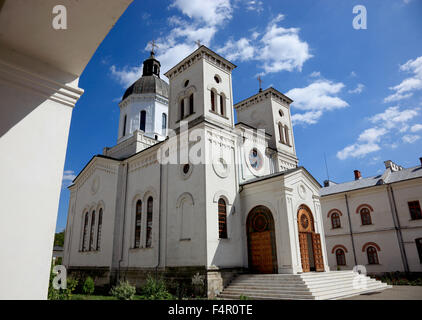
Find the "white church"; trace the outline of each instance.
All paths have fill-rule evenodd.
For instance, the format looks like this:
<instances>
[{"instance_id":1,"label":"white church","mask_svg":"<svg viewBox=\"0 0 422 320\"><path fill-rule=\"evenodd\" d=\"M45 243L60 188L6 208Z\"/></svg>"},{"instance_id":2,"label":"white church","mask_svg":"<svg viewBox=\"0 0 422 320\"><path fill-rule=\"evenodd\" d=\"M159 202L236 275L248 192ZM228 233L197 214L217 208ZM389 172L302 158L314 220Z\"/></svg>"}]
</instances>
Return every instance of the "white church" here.
<instances>
[{"instance_id":1,"label":"white church","mask_svg":"<svg viewBox=\"0 0 422 320\"><path fill-rule=\"evenodd\" d=\"M321 186L304 167L298 166L290 109L291 99L273 88L264 89L234 105L232 89L232 72L236 66L206 47L201 46L166 73L169 84L160 78L160 63L152 53L143 63L143 75L126 90L120 103L120 116L117 143L90 160L71 185L65 243L64 263L69 274L92 275L97 286L113 284L121 278L140 287L148 274L159 274L165 278L192 283L192 278L201 279L208 297L236 298L243 294L253 298L295 298L325 299L383 289L386 285L369 278L365 288L356 289L352 282L356 274L351 271L329 272L319 193ZM286 282L298 281L296 288L286 292ZM237 123L234 122L234 108L237 113ZM268 281L274 288L268 292Z\"/></svg>"}]
</instances>

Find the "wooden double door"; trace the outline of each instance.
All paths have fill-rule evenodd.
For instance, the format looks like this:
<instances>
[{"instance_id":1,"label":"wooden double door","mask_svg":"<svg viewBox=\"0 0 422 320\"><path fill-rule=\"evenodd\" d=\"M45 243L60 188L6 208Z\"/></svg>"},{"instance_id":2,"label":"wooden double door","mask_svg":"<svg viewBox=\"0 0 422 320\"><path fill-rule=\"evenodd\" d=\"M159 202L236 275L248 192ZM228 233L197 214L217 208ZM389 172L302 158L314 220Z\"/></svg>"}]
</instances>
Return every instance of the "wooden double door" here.
<instances>
[{"instance_id":1,"label":"wooden double door","mask_svg":"<svg viewBox=\"0 0 422 320\"><path fill-rule=\"evenodd\" d=\"M251 210L248 216L246 225L247 229L248 250L249 268L252 272L261 273L277 273L277 263L276 246L274 226L274 221L270 210L264 206L258 206Z\"/></svg>"},{"instance_id":2,"label":"wooden double door","mask_svg":"<svg viewBox=\"0 0 422 320\"><path fill-rule=\"evenodd\" d=\"M321 241L320 234L315 232L314 224L314 220L311 212L309 208L304 205L300 205L298 212L298 219L299 240L301 257L301 261L303 272L316 271L320 272L324 271L324 263L323 258Z\"/></svg>"}]
</instances>

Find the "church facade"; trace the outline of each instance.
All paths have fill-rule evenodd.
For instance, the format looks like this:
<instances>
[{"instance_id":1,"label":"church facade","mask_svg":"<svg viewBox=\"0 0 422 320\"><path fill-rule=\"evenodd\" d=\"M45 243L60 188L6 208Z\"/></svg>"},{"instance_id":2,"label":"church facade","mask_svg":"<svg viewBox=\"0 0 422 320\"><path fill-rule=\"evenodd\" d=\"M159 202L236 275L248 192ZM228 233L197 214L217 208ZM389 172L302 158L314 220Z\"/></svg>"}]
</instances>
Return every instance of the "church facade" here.
<instances>
[{"instance_id":1,"label":"church facade","mask_svg":"<svg viewBox=\"0 0 422 320\"><path fill-rule=\"evenodd\" d=\"M144 61L143 76L127 89L120 104L120 118L117 144L92 158L70 186L70 196L65 243L64 264L70 273L92 274L97 285L106 285L125 278L139 287L148 273L159 273L167 278L191 281L193 277L202 279L209 298L217 295L236 273L281 273L294 274L312 271L329 271L319 193L320 185L304 167L298 166L290 110L292 100L273 88L266 89L236 104L233 103L232 72L236 66L206 47L201 46L166 73L169 85L160 78L160 64L153 54ZM234 120L234 108L237 113L237 124Z\"/></svg>"}]
</instances>

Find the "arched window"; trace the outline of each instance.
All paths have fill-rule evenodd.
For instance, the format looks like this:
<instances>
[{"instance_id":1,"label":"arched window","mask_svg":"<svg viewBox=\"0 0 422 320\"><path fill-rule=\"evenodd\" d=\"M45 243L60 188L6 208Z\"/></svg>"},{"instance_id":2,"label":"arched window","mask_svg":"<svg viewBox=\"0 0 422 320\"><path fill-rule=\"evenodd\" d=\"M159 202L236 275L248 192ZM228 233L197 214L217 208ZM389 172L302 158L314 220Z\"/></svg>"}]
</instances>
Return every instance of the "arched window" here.
<instances>
[{"instance_id":1,"label":"arched window","mask_svg":"<svg viewBox=\"0 0 422 320\"><path fill-rule=\"evenodd\" d=\"M180 119L183 119L184 117L184 100L183 98L180 102Z\"/></svg>"},{"instance_id":2,"label":"arched window","mask_svg":"<svg viewBox=\"0 0 422 320\"><path fill-rule=\"evenodd\" d=\"M153 198L151 197L149 197L147 201L147 220L146 239L146 248L151 247L152 243L152 232L153 212Z\"/></svg>"},{"instance_id":3,"label":"arched window","mask_svg":"<svg viewBox=\"0 0 422 320\"><path fill-rule=\"evenodd\" d=\"M85 214L83 229L82 247L82 251L87 251L88 232L88 230L89 214L87 211Z\"/></svg>"},{"instance_id":4,"label":"arched window","mask_svg":"<svg viewBox=\"0 0 422 320\"><path fill-rule=\"evenodd\" d=\"M101 208L100 207L98 218L97 235L97 237L96 250L100 250L101 240L102 222L103 209Z\"/></svg>"},{"instance_id":5,"label":"arched window","mask_svg":"<svg viewBox=\"0 0 422 320\"><path fill-rule=\"evenodd\" d=\"M221 197L218 202L218 212L219 232L219 238L222 239L226 239L227 237L227 208L225 200Z\"/></svg>"},{"instance_id":6,"label":"arched window","mask_svg":"<svg viewBox=\"0 0 422 320\"><path fill-rule=\"evenodd\" d=\"M278 123L279 130L280 142L283 144L285 144L284 132L284 128L283 128L284 126L280 123Z\"/></svg>"},{"instance_id":7,"label":"arched window","mask_svg":"<svg viewBox=\"0 0 422 320\"><path fill-rule=\"evenodd\" d=\"M340 228L341 226L340 218L339 213L335 212L331 215L332 228L334 229L336 228Z\"/></svg>"},{"instance_id":8,"label":"arched window","mask_svg":"<svg viewBox=\"0 0 422 320\"><path fill-rule=\"evenodd\" d=\"M95 211L96 210L92 211L91 225L90 228L90 234L89 251L94 250L94 243L95 225Z\"/></svg>"},{"instance_id":9,"label":"arched window","mask_svg":"<svg viewBox=\"0 0 422 320\"><path fill-rule=\"evenodd\" d=\"M344 266L346 265L346 261L345 254L344 250L339 248L338 250L337 248L335 255L336 253L336 257L337 265L340 266Z\"/></svg>"},{"instance_id":10,"label":"arched window","mask_svg":"<svg viewBox=\"0 0 422 320\"><path fill-rule=\"evenodd\" d=\"M367 251L368 263L369 264L379 264L377 250L375 247L371 246L369 246L366 251Z\"/></svg>"},{"instance_id":11,"label":"arched window","mask_svg":"<svg viewBox=\"0 0 422 320\"><path fill-rule=\"evenodd\" d=\"M126 127L127 119L127 115L125 115L124 118L123 123L123 127L122 136L125 136L126 134Z\"/></svg>"},{"instance_id":12,"label":"arched window","mask_svg":"<svg viewBox=\"0 0 422 320\"><path fill-rule=\"evenodd\" d=\"M225 104L224 106L225 99L223 95L220 95L220 114L224 116L225 114Z\"/></svg>"},{"instance_id":13,"label":"arched window","mask_svg":"<svg viewBox=\"0 0 422 320\"><path fill-rule=\"evenodd\" d=\"M215 112L216 111L215 100L215 94L213 90L212 89L210 95L211 103L211 110Z\"/></svg>"},{"instance_id":14,"label":"arched window","mask_svg":"<svg viewBox=\"0 0 422 320\"><path fill-rule=\"evenodd\" d=\"M422 213L419 201L411 201L407 203L409 204L408 205L412 220L422 219Z\"/></svg>"},{"instance_id":15,"label":"arched window","mask_svg":"<svg viewBox=\"0 0 422 320\"><path fill-rule=\"evenodd\" d=\"M290 146L289 133L289 129L287 125L284 126L285 140L285 144L289 146Z\"/></svg>"},{"instance_id":16,"label":"arched window","mask_svg":"<svg viewBox=\"0 0 422 320\"><path fill-rule=\"evenodd\" d=\"M189 97L189 114L193 114L194 112L194 99L193 92Z\"/></svg>"},{"instance_id":17,"label":"arched window","mask_svg":"<svg viewBox=\"0 0 422 320\"><path fill-rule=\"evenodd\" d=\"M165 136L166 136L167 119L167 115L164 113L162 113L162 135Z\"/></svg>"},{"instance_id":18,"label":"arched window","mask_svg":"<svg viewBox=\"0 0 422 320\"><path fill-rule=\"evenodd\" d=\"M146 121L146 111L144 110L142 110L140 114L140 130L144 131L145 133Z\"/></svg>"},{"instance_id":19,"label":"arched window","mask_svg":"<svg viewBox=\"0 0 422 320\"><path fill-rule=\"evenodd\" d=\"M417 238L419 239L415 239L415 241L419 257L420 263L422 263L422 238Z\"/></svg>"},{"instance_id":20,"label":"arched window","mask_svg":"<svg viewBox=\"0 0 422 320\"><path fill-rule=\"evenodd\" d=\"M135 226L134 248L138 248L140 247L141 225L142 205L142 201L140 200L138 200L136 204Z\"/></svg>"},{"instance_id":21,"label":"arched window","mask_svg":"<svg viewBox=\"0 0 422 320\"><path fill-rule=\"evenodd\" d=\"M370 212L368 208L365 207L361 209L360 212L361 217L362 225L368 225L372 224L371 219L371 217Z\"/></svg>"}]
</instances>

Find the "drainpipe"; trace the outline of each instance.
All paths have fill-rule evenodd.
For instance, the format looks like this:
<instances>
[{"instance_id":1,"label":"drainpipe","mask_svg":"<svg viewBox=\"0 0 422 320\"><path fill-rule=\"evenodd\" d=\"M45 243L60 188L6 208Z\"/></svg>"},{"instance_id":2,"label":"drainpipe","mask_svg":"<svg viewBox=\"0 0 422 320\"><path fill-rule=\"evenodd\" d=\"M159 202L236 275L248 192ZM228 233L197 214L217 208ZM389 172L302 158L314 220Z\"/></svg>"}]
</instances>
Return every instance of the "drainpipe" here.
<instances>
[{"instance_id":1,"label":"drainpipe","mask_svg":"<svg viewBox=\"0 0 422 320\"><path fill-rule=\"evenodd\" d=\"M121 249L121 254L120 259L118 263L118 278L120 281L120 276L121 262L123 262L124 242L125 236L124 238L125 230L125 221L126 215L127 195L128 175L129 163L126 163L125 183L124 199L123 216L122 234Z\"/></svg>"},{"instance_id":2,"label":"drainpipe","mask_svg":"<svg viewBox=\"0 0 422 320\"><path fill-rule=\"evenodd\" d=\"M390 200L390 206L393 219L394 227L396 231L399 247L405 272L407 273L410 271L406 253L404 245L403 236L401 231L401 227L398 215L396 203L391 183L387 185L387 190L388 196ZM391 207L391 201L393 205Z\"/></svg>"},{"instance_id":3,"label":"drainpipe","mask_svg":"<svg viewBox=\"0 0 422 320\"><path fill-rule=\"evenodd\" d=\"M162 234L166 234L165 232L163 233L161 231L161 220L160 216L162 211L162 164L160 162L160 178L159 197L159 205L158 224L158 243L157 248L158 252L157 259L157 263L155 267L155 274L156 280L158 275L158 270L160 263L160 258L161 252L160 248L161 244L160 237L161 239Z\"/></svg>"},{"instance_id":4,"label":"drainpipe","mask_svg":"<svg viewBox=\"0 0 422 320\"><path fill-rule=\"evenodd\" d=\"M352 246L354 258L355 267L357 265L357 261L355 247L353 235L352 225L351 220L349 207L347 194L345 194L345 199L347 211L349 224L350 232Z\"/></svg>"}]
</instances>

